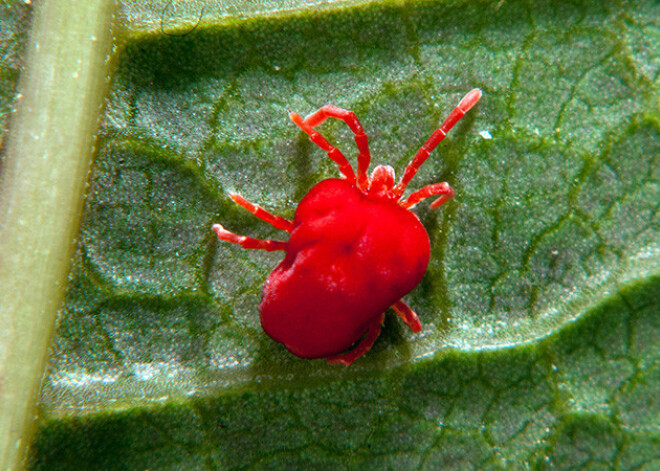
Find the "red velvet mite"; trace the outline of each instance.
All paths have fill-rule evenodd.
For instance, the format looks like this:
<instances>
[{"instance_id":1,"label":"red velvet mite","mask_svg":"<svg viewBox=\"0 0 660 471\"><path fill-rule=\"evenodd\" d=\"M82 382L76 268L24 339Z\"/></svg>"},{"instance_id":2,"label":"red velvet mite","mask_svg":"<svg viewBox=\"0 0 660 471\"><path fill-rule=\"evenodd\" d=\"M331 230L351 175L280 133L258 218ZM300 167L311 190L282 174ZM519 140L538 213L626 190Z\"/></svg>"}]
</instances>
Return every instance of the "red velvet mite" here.
<instances>
[{"instance_id":1,"label":"red velvet mite","mask_svg":"<svg viewBox=\"0 0 660 471\"><path fill-rule=\"evenodd\" d=\"M407 184L451 128L480 100L481 91L473 88L419 150L406 168L400 181L396 185L393 167L380 164L367 176L370 159L368 139L354 113L331 105L325 106L303 119L298 114L290 113L290 117L337 165L343 177L323 180L312 188L298 205L293 221L274 215L236 194L229 194L233 201L276 228L291 233L288 241L263 240L235 234L216 224L212 227L219 239L239 245L243 248L285 252L285 257L267 278L259 307L262 327L267 334L297 356L305 358L326 358L328 362L349 365L369 350L379 334L386 309L390 306L414 332L419 332L422 326L415 312L401 299L421 281L429 262L430 242L426 230L410 208L428 197L440 195L429 207L437 208L454 196L454 192L447 182L430 184L402 199ZM353 133L358 150L356 174L344 155L313 129L330 117L344 121Z\"/></svg>"}]
</instances>

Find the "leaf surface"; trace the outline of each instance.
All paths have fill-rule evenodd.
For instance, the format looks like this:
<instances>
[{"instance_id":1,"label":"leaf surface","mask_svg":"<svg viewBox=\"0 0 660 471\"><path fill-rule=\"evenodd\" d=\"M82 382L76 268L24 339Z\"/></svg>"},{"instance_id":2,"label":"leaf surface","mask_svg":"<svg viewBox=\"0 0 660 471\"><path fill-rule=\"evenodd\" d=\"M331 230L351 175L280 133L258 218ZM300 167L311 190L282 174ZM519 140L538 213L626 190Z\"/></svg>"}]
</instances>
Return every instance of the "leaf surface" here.
<instances>
[{"instance_id":1,"label":"leaf surface","mask_svg":"<svg viewBox=\"0 0 660 471\"><path fill-rule=\"evenodd\" d=\"M659 465L660 309L660 140L658 90L660 62L660 10L656 1L604 5L600 2L436 2L418 0L329 6L319 11L297 7L252 12L241 21L209 13L198 24L167 14L167 23L129 21L106 111L76 256L43 396L44 421L30 459L32 469L87 469L362 468L371 469L652 468ZM433 154L411 184L411 189L446 179L458 195L440 211L415 208L432 239L432 260L424 281L406 298L425 324L422 333L412 334L391 313L373 350L348 369L293 357L260 330L257 307L263 282L282 255L248 251L216 241L210 227L216 221L239 233L267 239L284 237L233 204L226 194L233 191L289 219L301 197L319 180L338 175L335 166L287 119L287 109L306 114L329 102L356 112L369 135L374 163L392 165L398 173L465 92L478 85L485 96ZM352 137L342 122L329 122L319 130L349 156L355 153Z\"/></svg>"}]
</instances>

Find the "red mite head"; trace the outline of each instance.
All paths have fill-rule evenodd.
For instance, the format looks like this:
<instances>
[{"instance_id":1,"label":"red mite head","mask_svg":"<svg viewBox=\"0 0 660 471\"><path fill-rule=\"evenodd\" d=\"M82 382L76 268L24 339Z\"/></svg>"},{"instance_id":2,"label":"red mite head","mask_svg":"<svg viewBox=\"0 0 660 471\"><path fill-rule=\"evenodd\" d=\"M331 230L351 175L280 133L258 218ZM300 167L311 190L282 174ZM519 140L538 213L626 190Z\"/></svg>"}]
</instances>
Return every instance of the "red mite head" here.
<instances>
[{"instance_id":1,"label":"red mite head","mask_svg":"<svg viewBox=\"0 0 660 471\"><path fill-rule=\"evenodd\" d=\"M368 351L379 334L386 309L390 306L415 333L422 329L417 316L401 298L421 281L429 261L430 245L426 231L410 208L428 197L439 196L430 206L435 209L454 196L454 192L447 182L428 185L401 200L406 187L423 163L448 132L481 97L480 89L472 89L420 149L406 168L400 181L395 184L394 170L388 165L379 165L367 176L370 159L368 140L360 123L352 112L329 105L304 118L290 112L291 118L338 166L343 178L324 180L314 186L298 205L293 221L276 216L236 194L229 195L238 204L275 227L291 234L287 242L256 239L235 234L217 224L212 227L219 239L238 244L247 249L284 250L285 257L269 276L264 287L260 307L262 326L267 334L298 356L306 358L326 358L329 362L349 365ZM358 152L357 174L344 155L313 128L329 118L342 119L353 131Z\"/></svg>"}]
</instances>

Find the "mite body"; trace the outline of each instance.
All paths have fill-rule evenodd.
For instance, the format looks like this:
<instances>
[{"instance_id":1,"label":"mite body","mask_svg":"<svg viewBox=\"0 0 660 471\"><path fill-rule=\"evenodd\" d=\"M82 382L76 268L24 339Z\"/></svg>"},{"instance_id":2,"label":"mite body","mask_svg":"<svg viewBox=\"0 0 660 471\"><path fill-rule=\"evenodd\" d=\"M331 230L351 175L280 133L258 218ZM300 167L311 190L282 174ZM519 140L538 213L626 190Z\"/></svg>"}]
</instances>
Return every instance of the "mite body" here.
<instances>
[{"instance_id":1,"label":"mite body","mask_svg":"<svg viewBox=\"0 0 660 471\"><path fill-rule=\"evenodd\" d=\"M238 204L275 227L290 233L289 241L262 240L235 234L217 224L212 227L219 239L237 244L247 249L281 250L286 252L284 259L270 274L265 284L260 305L261 323L266 333L296 355L305 358L327 358L328 362L349 365L369 350L379 334L386 309L390 306L415 333L423 327L414 311L401 299L421 281L429 262L430 244L426 230L410 208L428 197L438 196L430 208L437 208L455 195L447 182L428 185L402 199L406 187L426 159L447 133L481 97L480 89L472 89L420 149L406 168L400 181L395 184L394 170L389 166L378 165L369 176L367 172L371 160L367 137L360 123L352 112L328 105L305 118L291 112L290 117L337 165L343 177L324 180L314 186L298 205L293 221L276 216L236 194L229 195ZM356 173L344 155L313 128L328 118L342 119L354 132L358 153Z\"/></svg>"}]
</instances>

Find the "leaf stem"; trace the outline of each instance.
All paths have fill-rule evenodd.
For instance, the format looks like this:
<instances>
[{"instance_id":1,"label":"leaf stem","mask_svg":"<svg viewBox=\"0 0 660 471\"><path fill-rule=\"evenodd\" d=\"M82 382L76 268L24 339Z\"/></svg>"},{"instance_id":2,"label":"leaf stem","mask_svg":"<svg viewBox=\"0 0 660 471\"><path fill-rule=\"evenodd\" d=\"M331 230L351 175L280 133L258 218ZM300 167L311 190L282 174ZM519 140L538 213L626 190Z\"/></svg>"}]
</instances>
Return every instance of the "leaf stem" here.
<instances>
[{"instance_id":1,"label":"leaf stem","mask_svg":"<svg viewBox=\"0 0 660 471\"><path fill-rule=\"evenodd\" d=\"M20 469L36 424L35 407L55 326L56 314L61 305L75 237L78 230L81 206L104 94L107 89L108 65L113 40L111 26L116 6L113 0L64 0L52 1L44 0L37 5L16 101L18 112L13 116L0 176L0 469Z\"/></svg>"}]
</instances>

